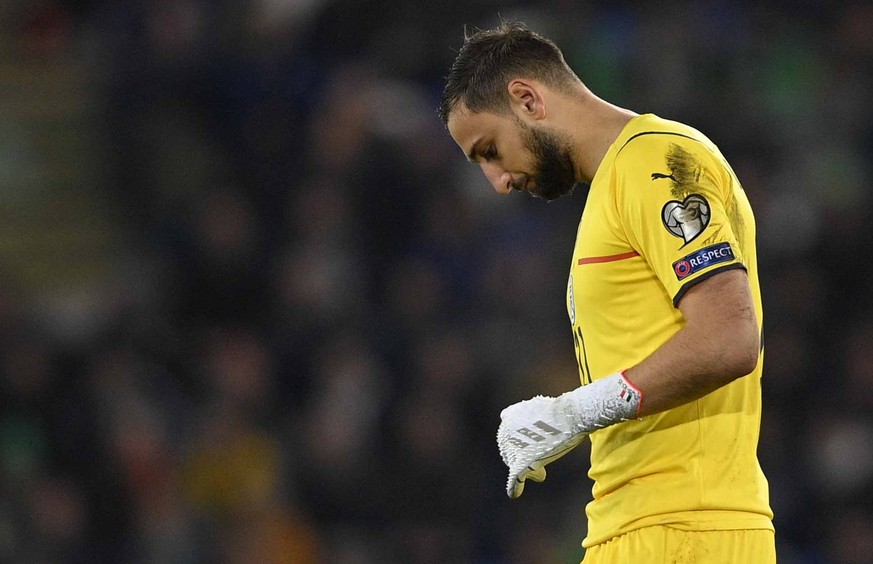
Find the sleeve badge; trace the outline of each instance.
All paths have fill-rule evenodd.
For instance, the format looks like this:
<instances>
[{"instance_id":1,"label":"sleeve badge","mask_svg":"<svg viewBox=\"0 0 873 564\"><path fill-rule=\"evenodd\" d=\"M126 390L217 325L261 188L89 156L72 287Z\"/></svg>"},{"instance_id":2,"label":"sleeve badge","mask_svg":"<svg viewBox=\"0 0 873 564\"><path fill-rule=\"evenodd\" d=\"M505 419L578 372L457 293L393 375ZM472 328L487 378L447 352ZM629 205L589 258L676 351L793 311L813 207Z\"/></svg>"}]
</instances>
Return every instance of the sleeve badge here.
<instances>
[{"instance_id":1,"label":"sleeve badge","mask_svg":"<svg viewBox=\"0 0 873 564\"><path fill-rule=\"evenodd\" d=\"M688 244L703 232L710 222L711 214L709 204L703 196L696 194L690 194L684 201L672 200L666 203L662 209L662 221L668 232L677 237L683 239L684 243Z\"/></svg>"}]
</instances>

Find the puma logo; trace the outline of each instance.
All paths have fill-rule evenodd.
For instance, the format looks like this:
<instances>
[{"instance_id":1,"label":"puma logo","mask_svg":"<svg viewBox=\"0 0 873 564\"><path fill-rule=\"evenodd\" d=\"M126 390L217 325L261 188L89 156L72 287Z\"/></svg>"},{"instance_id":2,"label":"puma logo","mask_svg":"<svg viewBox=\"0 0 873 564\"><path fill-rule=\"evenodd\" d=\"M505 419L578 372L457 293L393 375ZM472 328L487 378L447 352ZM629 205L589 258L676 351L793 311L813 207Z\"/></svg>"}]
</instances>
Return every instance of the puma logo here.
<instances>
[{"instance_id":1,"label":"puma logo","mask_svg":"<svg viewBox=\"0 0 873 564\"><path fill-rule=\"evenodd\" d=\"M669 178L670 179L674 182L678 183L678 180L671 174L653 173L652 172L651 177L652 180Z\"/></svg>"}]
</instances>

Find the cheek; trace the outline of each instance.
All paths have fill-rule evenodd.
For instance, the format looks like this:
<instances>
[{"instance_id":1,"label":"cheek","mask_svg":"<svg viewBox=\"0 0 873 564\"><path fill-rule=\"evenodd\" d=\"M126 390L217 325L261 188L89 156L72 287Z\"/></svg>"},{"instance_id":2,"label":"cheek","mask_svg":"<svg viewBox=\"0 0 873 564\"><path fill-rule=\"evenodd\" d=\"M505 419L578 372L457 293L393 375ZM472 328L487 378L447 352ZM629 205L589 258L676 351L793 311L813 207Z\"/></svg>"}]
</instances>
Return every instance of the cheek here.
<instances>
[{"instance_id":1,"label":"cheek","mask_svg":"<svg viewBox=\"0 0 873 564\"><path fill-rule=\"evenodd\" d=\"M526 172L530 172L537 164L537 158L533 151L520 139L517 144L511 148L505 156L504 160L508 167L512 166L512 169Z\"/></svg>"}]
</instances>

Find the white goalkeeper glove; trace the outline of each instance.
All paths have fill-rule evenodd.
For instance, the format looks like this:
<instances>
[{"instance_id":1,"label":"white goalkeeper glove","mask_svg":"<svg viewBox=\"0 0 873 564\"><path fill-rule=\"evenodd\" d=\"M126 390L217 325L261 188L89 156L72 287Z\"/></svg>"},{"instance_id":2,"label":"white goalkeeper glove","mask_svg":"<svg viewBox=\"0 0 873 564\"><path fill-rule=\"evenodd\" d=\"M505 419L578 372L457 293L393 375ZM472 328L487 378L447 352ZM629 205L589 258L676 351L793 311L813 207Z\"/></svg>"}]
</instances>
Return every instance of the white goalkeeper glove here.
<instances>
[{"instance_id":1,"label":"white goalkeeper glove","mask_svg":"<svg viewBox=\"0 0 873 564\"><path fill-rule=\"evenodd\" d=\"M506 488L510 499L521 496L526 478L542 483L546 476L545 465L563 456L581 443L587 435L596 430L619 422L638 418L642 398L641 392L627 380L623 372L614 374L556 397L538 396L509 406L501 412L501 421L497 434L498 447L502 458L510 470Z\"/></svg>"}]
</instances>

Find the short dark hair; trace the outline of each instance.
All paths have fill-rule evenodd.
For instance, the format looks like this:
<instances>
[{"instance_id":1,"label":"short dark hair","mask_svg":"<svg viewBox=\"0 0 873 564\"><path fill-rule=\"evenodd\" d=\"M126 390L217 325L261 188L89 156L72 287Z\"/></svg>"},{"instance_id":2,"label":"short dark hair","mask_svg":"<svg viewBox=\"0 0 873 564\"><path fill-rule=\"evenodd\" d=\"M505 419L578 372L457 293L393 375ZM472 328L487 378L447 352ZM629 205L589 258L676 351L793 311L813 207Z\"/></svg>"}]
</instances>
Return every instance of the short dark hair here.
<instances>
[{"instance_id":1,"label":"short dark hair","mask_svg":"<svg viewBox=\"0 0 873 564\"><path fill-rule=\"evenodd\" d=\"M506 87L510 80L517 78L536 79L551 87L567 93L572 84L580 80L566 63L560 50L553 41L530 30L522 23L514 21L503 21L497 29L479 30L465 38L447 78L438 112L444 124L448 121L449 115L461 102L474 112L487 111L504 114L508 109L509 98Z\"/></svg>"}]
</instances>

